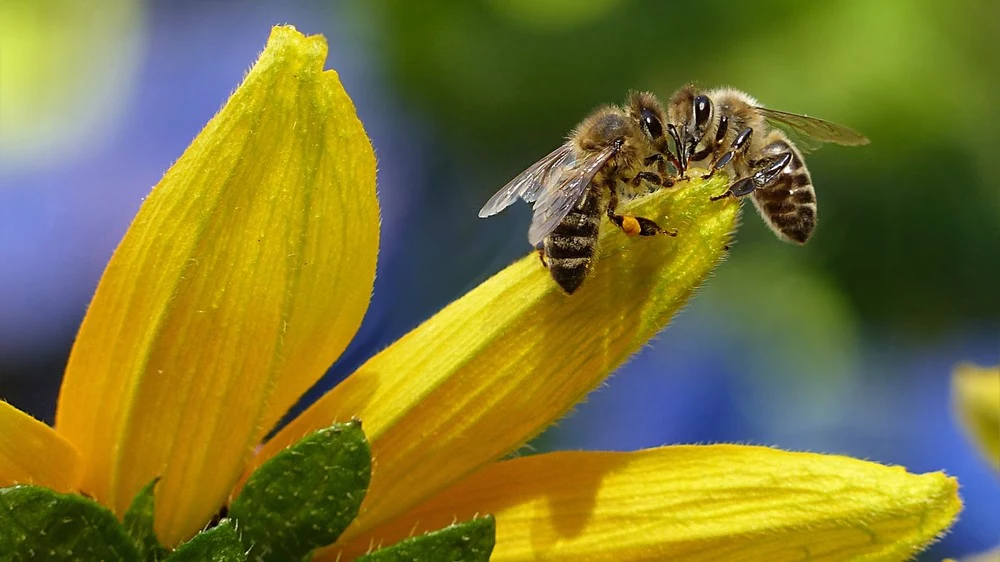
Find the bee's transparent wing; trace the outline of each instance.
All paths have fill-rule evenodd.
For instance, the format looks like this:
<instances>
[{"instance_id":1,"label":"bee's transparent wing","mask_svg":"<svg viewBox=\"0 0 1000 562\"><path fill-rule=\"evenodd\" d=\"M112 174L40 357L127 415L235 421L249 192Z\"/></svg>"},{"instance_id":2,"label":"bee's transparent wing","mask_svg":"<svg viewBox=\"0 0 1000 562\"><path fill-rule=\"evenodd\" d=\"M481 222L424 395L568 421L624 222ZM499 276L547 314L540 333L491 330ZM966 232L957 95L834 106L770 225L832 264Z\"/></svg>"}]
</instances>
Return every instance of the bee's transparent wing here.
<instances>
[{"instance_id":1,"label":"bee's transparent wing","mask_svg":"<svg viewBox=\"0 0 1000 562\"><path fill-rule=\"evenodd\" d=\"M543 182L545 186L534 205L534 213L529 232L529 242L534 246L542 242L580 201L596 174L616 151L613 145L577 161L571 152L570 157L562 159L565 164L561 167L554 167L550 172L550 178Z\"/></svg>"},{"instance_id":2,"label":"bee's transparent wing","mask_svg":"<svg viewBox=\"0 0 1000 562\"><path fill-rule=\"evenodd\" d=\"M534 202L537 198L554 168L562 164L565 159L573 157L573 150L570 142L561 146L531 166L512 180L491 197L479 212L479 218L485 218L491 216L501 211L516 201L519 197L528 202Z\"/></svg>"},{"instance_id":3,"label":"bee's transparent wing","mask_svg":"<svg viewBox=\"0 0 1000 562\"><path fill-rule=\"evenodd\" d=\"M566 150L561 152L558 158L549 167L545 168L539 177L538 181L532 185L532 189L526 190L522 198L525 202L535 203L542 193L551 188L555 187L563 176L566 173L573 168L576 161L576 153L572 146L571 142L567 142L564 146Z\"/></svg>"},{"instance_id":4,"label":"bee's transparent wing","mask_svg":"<svg viewBox=\"0 0 1000 562\"><path fill-rule=\"evenodd\" d=\"M853 146L868 144L870 140L863 135L847 127L814 117L760 107L756 108L764 115L771 125L783 130L800 149L808 152L818 149L824 142L831 142L842 145Z\"/></svg>"}]
</instances>

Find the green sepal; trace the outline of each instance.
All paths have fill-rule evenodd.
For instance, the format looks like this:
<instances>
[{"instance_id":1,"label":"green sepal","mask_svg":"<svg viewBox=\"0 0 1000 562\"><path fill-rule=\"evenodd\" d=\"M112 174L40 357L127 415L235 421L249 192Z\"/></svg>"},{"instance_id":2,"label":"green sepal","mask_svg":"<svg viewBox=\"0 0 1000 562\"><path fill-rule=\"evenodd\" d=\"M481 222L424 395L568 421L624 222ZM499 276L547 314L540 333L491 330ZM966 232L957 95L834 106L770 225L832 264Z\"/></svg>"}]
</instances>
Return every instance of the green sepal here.
<instances>
[{"instance_id":1,"label":"green sepal","mask_svg":"<svg viewBox=\"0 0 1000 562\"><path fill-rule=\"evenodd\" d=\"M110 511L94 501L79 495L58 493L49 489L36 486L19 485L0 489L0 549L4 562L34 561L38 560L83 562L109 560L125 562L140 562L139 554L125 530Z\"/></svg>"},{"instance_id":2,"label":"green sepal","mask_svg":"<svg viewBox=\"0 0 1000 562\"><path fill-rule=\"evenodd\" d=\"M154 497L154 488L160 478L156 478L144 487L135 497L124 517L123 524L127 532L138 548L141 559L147 562L157 562L166 558L170 551L162 546L158 541L153 528L155 502Z\"/></svg>"},{"instance_id":3,"label":"green sepal","mask_svg":"<svg viewBox=\"0 0 1000 562\"><path fill-rule=\"evenodd\" d=\"M200 532L187 542L181 545L163 561L165 562L242 562L247 560L245 549L238 536L232 519L223 519L213 528Z\"/></svg>"},{"instance_id":4,"label":"green sepal","mask_svg":"<svg viewBox=\"0 0 1000 562\"><path fill-rule=\"evenodd\" d=\"M334 425L311 434L274 456L252 474L237 498L230 505L229 516L237 520L241 537L251 560L260 561L297 560L319 547L333 543L356 516L369 484L371 472L371 452L359 421Z\"/></svg>"},{"instance_id":5,"label":"green sepal","mask_svg":"<svg viewBox=\"0 0 1000 562\"><path fill-rule=\"evenodd\" d=\"M404 540L394 545L357 558L357 562L417 562L443 560L469 562L488 561L495 545L496 525L492 515L449 526L440 530Z\"/></svg>"}]
</instances>

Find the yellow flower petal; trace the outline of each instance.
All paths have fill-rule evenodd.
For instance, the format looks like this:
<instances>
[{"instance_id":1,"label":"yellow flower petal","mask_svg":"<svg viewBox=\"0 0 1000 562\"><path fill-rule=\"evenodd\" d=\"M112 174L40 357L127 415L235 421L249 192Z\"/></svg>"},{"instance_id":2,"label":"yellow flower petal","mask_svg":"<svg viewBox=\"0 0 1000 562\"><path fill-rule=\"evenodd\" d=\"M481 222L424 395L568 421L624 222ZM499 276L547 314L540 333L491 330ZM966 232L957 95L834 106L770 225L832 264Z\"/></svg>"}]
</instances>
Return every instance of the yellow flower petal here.
<instances>
[{"instance_id":1,"label":"yellow flower petal","mask_svg":"<svg viewBox=\"0 0 1000 562\"><path fill-rule=\"evenodd\" d=\"M346 538L385 521L474 470L514 450L565 413L662 328L721 259L735 222L738 205L732 201L710 202L709 196L725 191L726 178L717 178L708 183L697 181L638 200L628 211L660 221L664 227L678 229L678 237L629 238L608 223L604 225L596 268L573 296L562 294L534 253L511 265L381 352L286 427L264 449L261 460L314 429L354 417L361 419L372 446L375 470L360 516L346 532Z\"/></svg>"},{"instance_id":2,"label":"yellow flower petal","mask_svg":"<svg viewBox=\"0 0 1000 562\"><path fill-rule=\"evenodd\" d=\"M245 80L148 197L105 271L75 344L64 379L57 416L57 428L80 448L88 464L83 489L122 514L141 487L158 475L155 527L162 542L172 546L201 527L223 502L265 432L341 353L361 322L372 289L378 241L378 208L375 196L375 161L371 145L335 72L322 70L328 47L322 37L305 37L290 27L276 27L262 55Z\"/></svg>"},{"instance_id":3,"label":"yellow flower petal","mask_svg":"<svg viewBox=\"0 0 1000 562\"><path fill-rule=\"evenodd\" d=\"M1000 469L1000 367L996 366L987 368L980 367L969 364L961 364L955 370L952 381L952 390L954 407L967 432L996 469Z\"/></svg>"},{"instance_id":4,"label":"yellow flower petal","mask_svg":"<svg viewBox=\"0 0 1000 562\"><path fill-rule=\"evenodd\" d=\"M497 524L496 546L491 561L523 560L686 560L757 560L771 562L786 560L904 560L930 543L951 525L961 508L956 481L940 473L913 475L902 469L839 456L786 452L763 447L719 445L715 446L675 446L630 453L563 452L527 457L490 465L385 526L358 537L345 547L344 559L366 552L371 544L388 545L404 537L479 514L494 513ZM329 548L320 559L335 560L337 553Z\"/></svg>"},{"instance_id":5,"label":"yellow flower petal","mask_svg":"<svg viewBox=\"0 0 1000 562\"><path fill-rule=\"evenodd\" d=\"M16 484L35 484L63 492L74 491L78 485L83 471L80 455L76 448L51 428L0 399L0 488Z\"/></svg>"}]
</instances>

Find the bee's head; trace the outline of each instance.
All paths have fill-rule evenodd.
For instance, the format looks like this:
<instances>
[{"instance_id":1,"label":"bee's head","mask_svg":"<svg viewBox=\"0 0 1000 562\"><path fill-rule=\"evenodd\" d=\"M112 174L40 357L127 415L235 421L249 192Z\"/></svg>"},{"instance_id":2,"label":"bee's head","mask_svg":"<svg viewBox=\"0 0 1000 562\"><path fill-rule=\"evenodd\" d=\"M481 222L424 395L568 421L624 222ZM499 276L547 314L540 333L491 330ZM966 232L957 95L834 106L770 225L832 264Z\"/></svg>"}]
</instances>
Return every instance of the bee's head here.
<instances>
[{"instance_id":1,"label":"bee's head","mask_svg":"<svg viewBox=\"0 0 1000 562\"><path fill-rule=\"evenodd\" d=\"M690 160L690 156L705 135L712 121L714 110L712 101L707 95L700 93L694 85L687 85L676 92L669 102L669 122L674 125L675 130L671 132L677 145L677 156L684 168Z\"/></svg>"},{"instance_id":2,"label":"bee's head","mask_svg":"<svg viewBox=\"0 0 1000 562\"><path fill-rule=\"evenodd\" d=\"M665 142L664 131L664 125L666 118L662 106L657 98L651 92L631 92L627 104L627 109L630 116L636 123L644 135L654 146L659 147Z\"/></svg>"}]
</instances>

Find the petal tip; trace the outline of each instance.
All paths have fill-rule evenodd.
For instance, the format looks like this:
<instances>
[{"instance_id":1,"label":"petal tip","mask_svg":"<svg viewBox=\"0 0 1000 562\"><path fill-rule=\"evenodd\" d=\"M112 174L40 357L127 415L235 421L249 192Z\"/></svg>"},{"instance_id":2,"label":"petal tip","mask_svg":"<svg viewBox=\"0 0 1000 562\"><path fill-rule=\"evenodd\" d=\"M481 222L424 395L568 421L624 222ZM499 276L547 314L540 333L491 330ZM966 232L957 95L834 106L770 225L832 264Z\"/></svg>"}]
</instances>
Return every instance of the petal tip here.
<instances>
[{"instance_id":1,"label":"petal tip","mask_svg":"<svg viewBox=\"0 0 1000 562\"><path fill-rule=\"evenodd\" d=\"M264 51L261 57L262 61L269 57L279 58L288 54L293 53L306 59L305 68L318 73L323 71L323 67L328 53L328 46L325 37L319 34L311 35L306 35L300 32L292 25L279 25L273 27Z\"/></svg>"}]
</instances>

